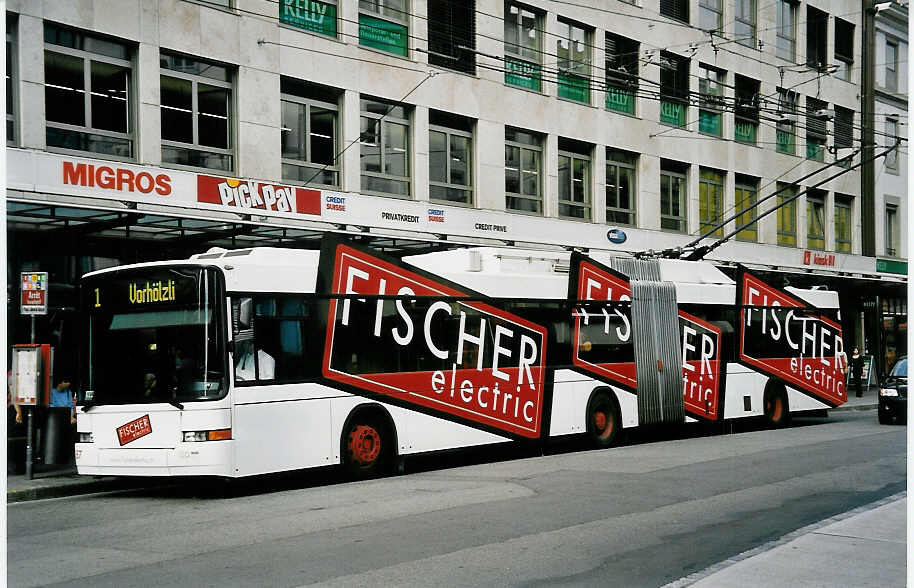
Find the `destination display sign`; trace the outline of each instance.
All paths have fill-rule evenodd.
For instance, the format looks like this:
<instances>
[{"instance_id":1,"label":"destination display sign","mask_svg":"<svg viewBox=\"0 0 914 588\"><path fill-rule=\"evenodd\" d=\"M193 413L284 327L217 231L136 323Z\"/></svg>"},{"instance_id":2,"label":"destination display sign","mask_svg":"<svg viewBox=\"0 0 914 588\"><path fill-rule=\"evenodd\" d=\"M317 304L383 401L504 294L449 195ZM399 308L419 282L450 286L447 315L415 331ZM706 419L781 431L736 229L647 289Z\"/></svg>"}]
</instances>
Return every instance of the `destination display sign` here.
<instances>
[{"instance_id":1,"label":"destination display sign","mask_svg":"<svg viewBox=\"0 0 914 588\"><path fill-rule=\"evenodd\" d=\"M744 271L740 274L737 303L740 307L740 361L768 375L782 379L788 384L833 407L847 402L847 392L839 360L844 350L841 325L821 315L818 310Z\"/></svg>"},{"instance_id":2,"label":"destination display sign","mask_svg":"<svg viewBox=\"0 0 914 588\"><path fill-rule=\"evenodd\" d=\"M173 308L177 306L195 306L200 303L203 291L200 287L203 279L201 268L170 268L166 270L147 269L137 270L125 270L94 283L91 277L87 279L87 285L83 292L90 311L109 312L152 310L159 308Z\"/></svg>"},{"instance_id":3,"label":"destination display sign","mask_svg":"<svg viewBox=\"0 0 914 588\"><path fill-rule=\"evenodd\" d=\"M573 317L573 365L582 372L637 393L637 380L633 336L631 306L632 290L628 277L580 254L573 254L570 286L576 306ZM720 376L722 335L720 329L712 324L679 309L679 345L682 355L682 375L684 407L689 416L704 420L718 420L720 415L721 380Z\"/></svg>"},{"instance_id":4,"label":"destination display sign","mask_svg":"<svg viewBox=\"0 0 914 588\"><path fill-rule=\"evenodd\" d=\"M382 397L384 401L514 438L536 438L542 435L547 329L494 306L494 301L408 266L346 244L327 240L321 254L322 274L329 277L327 288L331 295L371 295L375 298L342 297L330 299L322 373L326 379L347 385L353 393L373 397Z\"/></svg>"}]
</instances>

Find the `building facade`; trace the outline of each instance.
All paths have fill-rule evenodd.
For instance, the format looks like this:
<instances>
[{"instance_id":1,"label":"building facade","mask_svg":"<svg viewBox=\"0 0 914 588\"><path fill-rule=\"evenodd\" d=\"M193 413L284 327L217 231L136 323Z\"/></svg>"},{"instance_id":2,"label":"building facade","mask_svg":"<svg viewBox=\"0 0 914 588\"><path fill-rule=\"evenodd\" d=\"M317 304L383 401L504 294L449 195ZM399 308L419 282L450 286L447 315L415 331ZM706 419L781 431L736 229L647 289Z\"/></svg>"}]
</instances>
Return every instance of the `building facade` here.
<instances>
[{"instance_id":1,"label":"building facade","mask_svg":"<svg viewBox=\"0 0 914 588\"><path fill-rule=\"evenodd\" d=\"M864 345L880 340L874 312L860 298L861 287L884 298L903 297L906 250L905 222L898 222L888 242L883 223L875 223L888 265L861 254L860 142L861 12L854 1L588 0L573 3L544 0L127 0L7 1L7 179L11 285L18 271L50 269L52 310L38 337L71 349L76 282L81 273L106 265L188 255L215 245L313 247L325 231L350 232L394 252L480 243L615 250L625 253L685 248L729 238L707 258L783 274L784 281L839 289L853 316L845 318L847 337ZM25 331L16 306L9 307L10 342L22 342ZM903 219L906 185L881 200ZM907 84L899 70L897 93Z\"/></svg>"},{"instance_id":2,"label":"building facade","mask_svg":"<svg viewBox=\"0 0 914 588\"><path fill-rule=\"evenodd\" d=\"M907 101L909 92L907 71L908 37L908 7L893 2L888 9L877 12L875 19L875 120L876 144L883 148L895 144L897 138L906 139L908 135ZM877 224L884 222L884 230L877 232L877 263L882 270L907 271L908 182L908 146L906 141L900 140L897 151L876 165L875 195ZM877 330L883 338L879 347L883 352L885 364L889 365L906 351L907 325L907 302L905 297L887 295L878 300L871 300L880 314Z\"/></svg>"}]
</instances>

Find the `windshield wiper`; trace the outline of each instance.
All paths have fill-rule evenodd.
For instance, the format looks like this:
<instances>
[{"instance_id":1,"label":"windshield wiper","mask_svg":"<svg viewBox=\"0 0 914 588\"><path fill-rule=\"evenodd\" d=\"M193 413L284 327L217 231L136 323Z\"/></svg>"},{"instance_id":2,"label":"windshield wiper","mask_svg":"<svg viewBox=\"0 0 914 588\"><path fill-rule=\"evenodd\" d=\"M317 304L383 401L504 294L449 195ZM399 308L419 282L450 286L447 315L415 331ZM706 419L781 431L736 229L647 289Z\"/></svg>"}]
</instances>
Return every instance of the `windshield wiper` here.
<instances>
[{"instance_id":1,"label":"windshield wiper","mask_svg":"<svg viewBox=\"0 0 914 588\"><path fill-rule=\"evenodd\" d=\"M96 402L92 400L88 400L82 405L80 410L83 412L87 412L93 407L98 405L97 402Z\"/></svg>"},{"instance_id":2,"label":"windshield wiper","mask_svg":"<svg viewBox=\"0 0 914 588\"><path fill-rule=\"evenodd\" d=\"M169 404L175 407L180 410L183 410L184 408L183 404L179 402L175 399L174 398L167 401Z\"/></svg>"}]
</instances>

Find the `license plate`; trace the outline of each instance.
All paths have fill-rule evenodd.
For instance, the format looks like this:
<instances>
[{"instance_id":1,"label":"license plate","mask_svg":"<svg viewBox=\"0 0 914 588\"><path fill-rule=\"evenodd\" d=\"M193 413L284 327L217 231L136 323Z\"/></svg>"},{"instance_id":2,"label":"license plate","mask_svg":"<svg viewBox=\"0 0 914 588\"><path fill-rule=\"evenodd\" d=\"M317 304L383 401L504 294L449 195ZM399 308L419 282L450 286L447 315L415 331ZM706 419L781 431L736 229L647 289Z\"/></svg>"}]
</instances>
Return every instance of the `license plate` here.
<instances>
[{"instance_id":1,"label":"license plate","mask_svg":"<svg viewBox=\"0 0 914 588\"><path fill-rule=\"evenodd\" d=\"M152 432L149 414L116 428L119 442L121 446L147 435Z\"/></svg>"}]
</instances>

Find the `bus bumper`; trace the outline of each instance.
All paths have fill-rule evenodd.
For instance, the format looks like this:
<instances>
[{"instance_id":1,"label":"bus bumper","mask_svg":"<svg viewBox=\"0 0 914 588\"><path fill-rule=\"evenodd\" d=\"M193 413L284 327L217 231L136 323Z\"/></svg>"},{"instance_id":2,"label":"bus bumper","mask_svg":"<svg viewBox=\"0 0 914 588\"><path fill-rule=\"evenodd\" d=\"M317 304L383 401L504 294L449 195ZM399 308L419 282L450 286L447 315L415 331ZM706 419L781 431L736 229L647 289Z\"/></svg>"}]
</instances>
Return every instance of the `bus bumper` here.
<instances>
[{"instance_id":1,"label":"bus bumper","mask_svg":"<svg viewBox=\"0 0 914 588\"><path fill-rule=\"evenodd\" d=\"M78 474L83 475L146 476L232 476L233 440L192 443L180 443L174 448L129 449L121 448L100 448L91 443L77 443L74 448Z\"/></svg>"}]
</instances>

